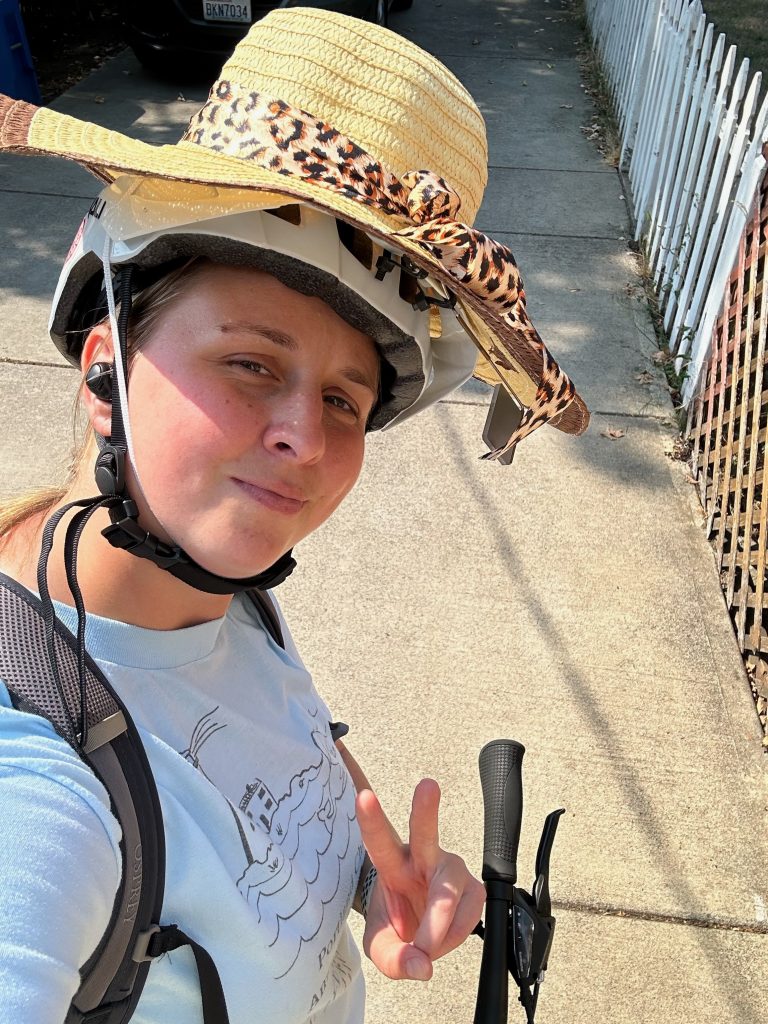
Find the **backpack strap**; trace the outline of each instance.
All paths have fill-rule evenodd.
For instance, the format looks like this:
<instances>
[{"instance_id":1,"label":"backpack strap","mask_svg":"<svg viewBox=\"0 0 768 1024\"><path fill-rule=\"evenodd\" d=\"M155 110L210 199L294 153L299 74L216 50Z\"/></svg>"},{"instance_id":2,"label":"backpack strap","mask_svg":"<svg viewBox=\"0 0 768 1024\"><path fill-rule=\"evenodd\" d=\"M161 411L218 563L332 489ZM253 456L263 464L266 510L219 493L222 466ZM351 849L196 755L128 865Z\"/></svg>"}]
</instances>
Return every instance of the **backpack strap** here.
<instances>
[{"instance_id":1,"label":"backpack strap","mask_svg":"<svg viewBox=\"0 0 768 1024\"><path fill-rule=\"evenodd\" d=\"M275 605L267 591L254 588L247 592L261 619L263 626L272 638L281 648L286 649L279 616Z\"/></svg>"},{"instance_id":2,"label":"backpack strap","mask_svg":"<svg viewBox=\"0 0 768 1024\"><path fill-rule=\"evenodd\" d=\"M126 1024L138 1003L152 959L187 942L192 946L200 974L205 1024L228 1024L226 1005L217 970L208 953L173 926L160 927L165 875L165 847L162 814L154 780L141 740L129 713L97 665L85 651L87 736L85 748L79 742L75 724L81 719L77 640L57 619L54 623L54 644L61 682L60 687L54 677L47 656L45 626L40 599L0 572L0 678L5 684L15 708L46 718L104 784L122 829L123 870L109 925L97 949L81 970L81 984L72 1002L65 1024Z\"/></svg>"}]
</instances>

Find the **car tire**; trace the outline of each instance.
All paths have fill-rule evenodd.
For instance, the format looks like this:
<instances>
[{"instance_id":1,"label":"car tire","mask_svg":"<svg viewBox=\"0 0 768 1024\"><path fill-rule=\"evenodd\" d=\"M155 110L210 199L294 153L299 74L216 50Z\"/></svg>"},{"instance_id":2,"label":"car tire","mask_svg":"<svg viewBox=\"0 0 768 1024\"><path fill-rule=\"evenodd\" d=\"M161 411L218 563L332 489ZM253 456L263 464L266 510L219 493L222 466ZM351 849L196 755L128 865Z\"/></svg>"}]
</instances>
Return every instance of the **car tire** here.
<instances>
[{"instance_id":1,"label":"car tire","mask_svg":"<svg viewBox=\"0 0 768 1024\"><path fill-rule=\"evenodd\" d=\"M167 53L140 42L131 43L131 49L145 70L158 79L177 83L198 81L209 82L211 73L215 76L218 66L216 58L199 57L193 60L181 53Z\"/></svg>"}]
</instances>

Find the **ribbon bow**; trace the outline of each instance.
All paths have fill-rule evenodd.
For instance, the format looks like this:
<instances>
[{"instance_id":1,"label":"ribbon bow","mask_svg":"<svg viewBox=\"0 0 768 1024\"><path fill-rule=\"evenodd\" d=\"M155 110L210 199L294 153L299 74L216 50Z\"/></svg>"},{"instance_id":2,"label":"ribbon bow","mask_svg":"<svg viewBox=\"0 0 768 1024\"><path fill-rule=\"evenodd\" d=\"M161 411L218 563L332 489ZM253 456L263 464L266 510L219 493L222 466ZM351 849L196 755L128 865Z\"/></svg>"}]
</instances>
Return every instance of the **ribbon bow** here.
<instances>
[{"instance_id":1,"label":"ribbon bow","mask_svg":"<svg viewBox=\"0 0 768 1024\"><path fill-rule=\"evenodd\" d=\"M573 385L545 347L527 315L523 285L511 249L457 219L461 205L460 195L442 178L430 170L410 171L398 177L353 141L308 112L221 79L213 86L208 101L191 121L183 140L241 159L249 159L274 172L316 182L318 186L407 221L411 225L391 232L393 239L407 238L417 245L469 294L457 296L492 323L492 331L480 338L467 327L468 333L511 392L521 363L527 372L534 368L537 352L541 359L540 381L535 398L505 446L483 456L497 459L543 423L563 413L576 395Z\"/></svg>"}]
</instances>

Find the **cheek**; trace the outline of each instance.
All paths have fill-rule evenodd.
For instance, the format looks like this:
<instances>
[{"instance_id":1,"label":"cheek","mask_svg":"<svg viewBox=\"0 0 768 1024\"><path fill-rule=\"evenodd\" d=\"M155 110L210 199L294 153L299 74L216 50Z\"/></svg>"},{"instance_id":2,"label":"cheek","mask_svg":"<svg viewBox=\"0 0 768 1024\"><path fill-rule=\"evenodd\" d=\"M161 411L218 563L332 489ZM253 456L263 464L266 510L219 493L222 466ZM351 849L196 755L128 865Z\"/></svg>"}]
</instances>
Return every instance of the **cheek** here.
<instances>
[{"instance_id":1,"label":"cheek","mask_svg":"<svg viewBox=\"0 0 768 1024\"><path fill-rule=\"evenodd\" d=\"M334 446L333 441L329 441L329 449L337 454L332 454L328 462L328 469L329 485L328 491L330 500L328 514L334 510L354 486L359 476L363 463L365 447L365 439L363 434L351 440L347 437L344 443L339 443Z\"/></svg>"},{"instance_id":2,"label":"cheek","mask_svg":"<svg viewBox=\"0 0 768 1024\"><path fill-rule=\"evenodd\" d=\"M186 501L192 498L196 486L210 479L220 461L233 454L231 448L238 433L235 429L235 421L242 418L227 398L217 398L210 387L201 386L199 381L187 382L182 374L164 374L154 367L143 366L132 375L130 391L130 411L136 457L141 481L151 505L156 504L158 512L185 492Z\"/></svg>"}]
</instances>

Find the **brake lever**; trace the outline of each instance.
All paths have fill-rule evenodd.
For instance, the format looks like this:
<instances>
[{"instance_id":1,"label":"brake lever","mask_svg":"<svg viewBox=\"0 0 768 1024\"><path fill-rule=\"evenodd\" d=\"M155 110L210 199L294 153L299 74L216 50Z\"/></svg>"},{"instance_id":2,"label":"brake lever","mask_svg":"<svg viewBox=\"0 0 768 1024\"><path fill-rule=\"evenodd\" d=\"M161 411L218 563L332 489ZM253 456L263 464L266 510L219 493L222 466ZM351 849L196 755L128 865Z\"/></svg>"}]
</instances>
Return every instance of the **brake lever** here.
<instances>
[{"instance_id":1,"label":"brake lever","mask_svg":"<svg viewBox=\"0 0 768 1024\"><path fill-rule=\"evenodd\" d=\"M537 911L542 915L551 916L551 902L549 888L550 855L557 829L559 819L565 812L564 807L550 813L547 817L544 824L536 858L535 869L536 876L533 888L534 901Z\"/></svg>"},{"instance_id":2,"label":"brake lever","mask_svg":"<svg viewBox=\"0 0 768 1024\"><path fill-rule=\"evenodd\" d=\"M565 809L558 809L547 816L543 828L536 859L536 877L532 890L532 895L519 888L515 889L511 919L512 941L510 948L510 971L521 990L535 986L535 991L543 980L554 935L555 919L552 915L549 882L550 855L560 817Z\"/></svg>"}]
</instances>

